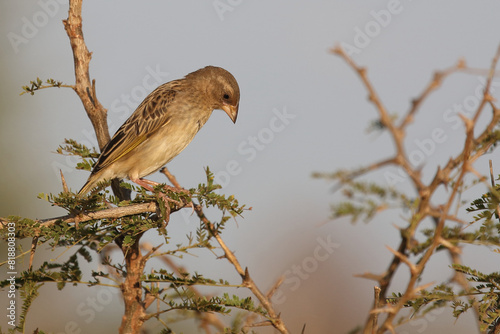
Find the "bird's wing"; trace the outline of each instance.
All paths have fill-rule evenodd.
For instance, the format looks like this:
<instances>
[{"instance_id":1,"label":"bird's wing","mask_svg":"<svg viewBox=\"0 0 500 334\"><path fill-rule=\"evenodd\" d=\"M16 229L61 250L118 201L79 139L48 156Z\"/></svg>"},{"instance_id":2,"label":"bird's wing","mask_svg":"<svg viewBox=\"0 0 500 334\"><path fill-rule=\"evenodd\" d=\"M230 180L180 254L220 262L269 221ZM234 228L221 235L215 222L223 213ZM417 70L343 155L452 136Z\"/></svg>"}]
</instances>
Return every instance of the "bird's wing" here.
<instances>
[{"instance_id":1,"label":"bird's wing","mask_svg":"<svg viewBox=\"0 0 500 334\"><path fill-rule=\"evenodd\" d=\"M162 126L169 122L171 115L169 110L183 80L176 80L160 86L147 96L125 123L119 128L110 141L105 146L92 172L94 174L113 163L131 151L148 138Z\"/></svg>"}]
</instances>

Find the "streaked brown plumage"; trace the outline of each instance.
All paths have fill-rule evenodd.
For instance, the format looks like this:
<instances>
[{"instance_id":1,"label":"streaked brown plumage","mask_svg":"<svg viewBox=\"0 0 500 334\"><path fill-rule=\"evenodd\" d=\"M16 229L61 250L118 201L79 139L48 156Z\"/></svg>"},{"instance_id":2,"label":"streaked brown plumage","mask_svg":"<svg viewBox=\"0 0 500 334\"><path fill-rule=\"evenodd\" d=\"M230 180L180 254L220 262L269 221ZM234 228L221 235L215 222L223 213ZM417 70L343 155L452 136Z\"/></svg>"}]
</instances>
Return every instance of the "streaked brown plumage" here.
<instances>
[{"instance_id":1,"label":"streaked brown plumage","mask_svg":"<svg viewBox=\"0 0 500 334\"><path fill-rule=\"evenodd\" d=\"M218 67L208 66L189 74L184 78L166 83L160 86L147 96L125 123L120 127L110 141L104 148L87 182L78 193L85 194L102 180L117 178L126 178L146 188L151 189L142 178L158 170L181 152L192 140L196 134L209 118L214 109L223 109L234 123L237 117L240 96L239 87L234 77L227 71Z\"/></svg>"}]
</instances>

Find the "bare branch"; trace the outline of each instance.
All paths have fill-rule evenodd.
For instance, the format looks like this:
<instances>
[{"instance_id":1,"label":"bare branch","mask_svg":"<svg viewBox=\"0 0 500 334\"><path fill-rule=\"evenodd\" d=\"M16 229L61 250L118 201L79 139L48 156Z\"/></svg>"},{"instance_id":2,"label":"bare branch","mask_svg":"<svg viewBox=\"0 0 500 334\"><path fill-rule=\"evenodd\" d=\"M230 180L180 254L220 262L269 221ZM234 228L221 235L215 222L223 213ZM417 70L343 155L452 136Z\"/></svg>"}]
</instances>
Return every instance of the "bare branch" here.
<instances>
[{"instance_id":1,"label":"bare branch","mask_svg":"<svg viewBox=\"0 0 500 334\"><path fill-rule=\"evenodd\" d=\"M87 114L92 123L95 130L99 146L101 150L106 145L110 138L108 127L106 119L107 115L107 111L99 102L95 95L95 87L91 83L89 71L89 66L92 54L88 50L84 40L82 25L82 19L81 15L82 7L82 0L71 0L69 8L68 19L62 21L69 38L74 57L75 78L76 82L74 89L80 98ZM91 86L94 94L90 95L88 91Z\"/></svg>"},{"instance_id":2,"label":"bare branch","mask_svg":"<svg viewBox=\"0 0 500 334\"><path fill-rule=\"evenodd\" d=\"M460 114L465 126L465 137L463 149L460 153L448 160L443 167L438 167L430 184L426 185L422 180L419 170L413 168L406 155L404 145L404 140L406 136L406 129L413 121L414 117L430 94L439 88L444 79L450 75L457 72L470 73L478 70L468 68L463 60L459 61L456 65L435 74L430 82L419 96L412 101L412 105L398 126L394 124L382 102L368 78L366 69L360 67L339 47L334 48L333 52L340 56L359 76L368 93L370 102L375 106L381 122L389 132L396 149L395 158L387 159L358 170L347 175L347 181L387 165L394 165L403 169L410 178L418 194L418 206L412 214L408 227L401 230L402 241L397 251L390 249L394 256L390 265L385 274L380 276L369 273L362 275L363 277L378 280L380 288L380 297L385 298L390 283L396 270L402 262L409 266L411 274L405 290L401 298L395 304L390 307L379 308L373 307L371 312L380 312L387 313L387 317L378 329L374 323L371 315L365 324L364 333L368 334L374 332L382 334L387 331L394 332L394 326L393 322L400 309L423 288L431 283L418 287L416 284L430 258L439 246L444 246L452 256L454 262L458 262L461 249L442 236L446 221L464 224L466 223L451 212L452 205L463 190L465 176L469 174L476 175L481 182L488 180L479 174L472 165L476 160L491 148L493 141L489 139L493 130L500 120L500 113L494 104L490 92L493 76L497 74L496 67L500 57L500 45L491 64L481 101L470 119ZM415 233L421 222L428 217L433 218L436 224L434 234L431 238L431 244L427 247L418 262L414 265L408 258L410 247L410 241L414 240ZM476 137L474 136L475 126L486 105L490 105L493 111L491 118L482 132ZM433 205L430 200L441 184L447 187L452 185L445 203L441 205ZM463 279L461 283L467 291L471 288Z\"/></svg>"}]
</instances>

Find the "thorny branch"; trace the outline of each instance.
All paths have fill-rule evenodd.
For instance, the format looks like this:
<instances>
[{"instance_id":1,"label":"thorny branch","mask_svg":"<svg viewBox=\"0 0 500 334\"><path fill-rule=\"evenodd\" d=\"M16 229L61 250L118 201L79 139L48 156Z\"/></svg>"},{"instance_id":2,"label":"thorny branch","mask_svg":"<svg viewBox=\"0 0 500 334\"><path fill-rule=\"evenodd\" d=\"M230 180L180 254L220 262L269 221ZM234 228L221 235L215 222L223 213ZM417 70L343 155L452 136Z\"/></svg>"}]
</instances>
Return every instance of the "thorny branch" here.
<instances>
[{"instance_id":1,"label":"thorny branch","mask_svg":"<svg viewBox=\"0 0 500 334\"><path fill-rule=\"evenodd\" d=\"M74 89L82 102L86 112L95 130L100 150L104 147L110 139L110 136L107 123L107 110L101 105L96 96L95 91L95 80L90 81L89 67L92 55L88 50L84 40L82 25L82 18L81 14L82 8L82 0L71 0L67 19L63 21L66 32L70 40L70 44L72 49L74 58L75 84Z\"/></svg>"},{"instance_id":2,"label":"thorny branch","mask_svg":"<svg viewBox=\"0 0 500 334\"><path fill-rule=\"evenodd\" d=\"M194 205L194 209L201 221L204 223L206 227L219 244L224 252L224 256L234 267L240 276L241 276L243 285L247 287L257 298L268 313L270 324L282 333L289 333L284 323L274 309L270 300L271 296L267 296L262 293L250 276L248 268L243 269L233 252L229 249L211 222L206 218L200 205Z\"/></svg>"},{"instance_id":3,"label":"thorny branch","mask_svg":"<svg viewBox=\"0 0 500 334\"><path fill-rule=\"evenodd\" d=\"M200 322L200 327L207 333L211 333L209 326L212 326L218 330L222 332L226 326L222 322L218 317L211 313L202 313L198 315L201 323ZM185 268L176 264L169 256L165 255L158 258L174 271L175 274L179 276L183 273L187 272ZM199 297L203 296L201 292L194 286L188 286L187 289L189 289L195 296ZM151 246L145 245L141 245L144 247L150 249L149 252L153 250ZM160 310L158 305L158 307L157 312L161 311Z\"/></svg>"},{"instance_id":4,"label":"thorny branch","mask_svg":"<svg viewBox=\"0 0 500 334\"><path fill-rule=\"evenodd\" d=\"M392 138L396 151L394 156L353 172L345 176L340 183L346 183L362 175L389 165L402 168L410 178L419 196L419 204L411 219L409 226L401 231L402 240L397 250L392 250L394 256L387 270L381 275L367 273L362 276L376 279L380 288L380 299L384 300L387 295L389 286L396 271L402 262L410 268L411 275L404 293L397 303L391 306L375 303L364 327L364 334L375 333L381 334L387 331L394 333L394 321L398 313L404 306L420 289L416 284L427 263L439 245L447 248L454 263L460 263L460 249L453 246L441 237L446 221L462 222L451 210L452 206L456 201L466 175L475 172L471 165L492 146L492 142L484 142L500 120L500 112L495 105L489 92L495 71L500 55L500 46L491 64L481 101L471 120L460 114L466 130L466 134L463 151L453 157L442 167L438 168L431 182L426 185L421 178L420 170L413 167L405 151L404 142L407 127L411 124L423 101L440 86L444 79L454 73L461 72L471 72L475 70L468 68L463 60L459 61L456 65L435 74L420 96L413 100L411 107L398 125L389 115L385 106L368 78L367 70L357 65L344 51L341 47L336 47L331 51L339 56L357 73L368 92L369 100L375 107L379 115L381 124L387 129ZM414 239L416 230L420 223L428 217L433 218L436 224L434 235L432 242L418 263L414 264L408 259L410 241ZM446 187L449 183L454 184L444 205L436 206L431 201L432 196L441 185ZM475 126L486 105L490 106L493 112L489 123L479 135L474 135ZM461 273L457 273L455 279L466 291L471 288ZM378 329L373 314L386 313L386 318ZM483 183L487 184L486 179L482 178Z\"/></svg>"}]
</instances>

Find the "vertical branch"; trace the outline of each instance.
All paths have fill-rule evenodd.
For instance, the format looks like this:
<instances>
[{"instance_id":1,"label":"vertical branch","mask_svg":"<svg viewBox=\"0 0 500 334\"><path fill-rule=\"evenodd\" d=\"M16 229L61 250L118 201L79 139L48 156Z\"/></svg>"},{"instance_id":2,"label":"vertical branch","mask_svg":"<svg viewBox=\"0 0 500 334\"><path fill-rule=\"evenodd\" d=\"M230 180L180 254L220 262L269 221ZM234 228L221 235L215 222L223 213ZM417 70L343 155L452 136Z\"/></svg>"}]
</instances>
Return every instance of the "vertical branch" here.
<instances>
[{"instance_id":1,"label":"vertical branch","mask_svg":"<svg viewBox=\"0 0 500 334\"><path fill-rule=\"evenodd\" d=\"M373 308L377 310L380 306L380 294L381 290L379 287L375 286L374 289L374 304ZM375 334L378 326L378 313L373 313L372 315L373 319L372 328L372 333Z\"/></svg>"},{"instance_id":2,"label":"vertical branch","mask_svg":"<svg viewBox=\"0 0 500 334\"><path fill-rule=\"evenodd\" d=\"M141 254L139 247L139 238L129 247L124 247L121 244L122 251L125 251L125 260L127 271L127 275L125 280L121 285L122 292L125 306L125 312L122 318L122 323L119 330L119 334L130 334L139 333L144 322L144 318L146 314L141 281L141 275L143 274L146 260Z\"/></svg>"},{"instance_id":3,"label":"vertical branch","mask_svg":"<svg viewBox=\"0 0 500 334\"><path fill-rule=\"evenodd\" d=\"M68 19L62 21L70 41L71 47L73 52L74 60L75 79L76 83L74 89L77 94L80 98L87 114L95 130L100 150L104 147L110 139L107 121L107 110L101 105L96 96L95 91L95 79L91 84L89 72L89 66L92 54L88 50L84 40L82 25L81 8L82 10L82 0L70 0L69 8Z\"/></svg>"}]
</instances>

